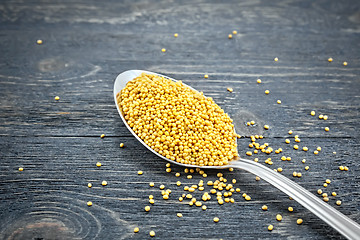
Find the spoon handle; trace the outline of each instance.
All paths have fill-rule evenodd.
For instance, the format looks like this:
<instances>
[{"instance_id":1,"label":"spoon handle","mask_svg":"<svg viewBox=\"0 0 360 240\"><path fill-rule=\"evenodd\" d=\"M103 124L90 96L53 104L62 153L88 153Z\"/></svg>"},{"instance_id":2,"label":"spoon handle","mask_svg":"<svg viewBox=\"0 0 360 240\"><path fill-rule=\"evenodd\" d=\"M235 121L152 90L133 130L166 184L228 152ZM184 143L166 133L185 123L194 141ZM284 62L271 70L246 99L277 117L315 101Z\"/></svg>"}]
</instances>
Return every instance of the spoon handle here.
<instances>
[{"instance_id":1,"label":"spoon handle","mask_svg":"<svg viewBox=\"0 0 360 240\"><path fill-rule=\"evenodd\" d=\"M234 161L231 167L243 169L258 176L288 195L312 212L339 232L348 239L360 239L360 225L349 218L305 189L298 184L271 169L256 162L244 159L240 159L239 161Z\"/></svg>"}]
</instances>

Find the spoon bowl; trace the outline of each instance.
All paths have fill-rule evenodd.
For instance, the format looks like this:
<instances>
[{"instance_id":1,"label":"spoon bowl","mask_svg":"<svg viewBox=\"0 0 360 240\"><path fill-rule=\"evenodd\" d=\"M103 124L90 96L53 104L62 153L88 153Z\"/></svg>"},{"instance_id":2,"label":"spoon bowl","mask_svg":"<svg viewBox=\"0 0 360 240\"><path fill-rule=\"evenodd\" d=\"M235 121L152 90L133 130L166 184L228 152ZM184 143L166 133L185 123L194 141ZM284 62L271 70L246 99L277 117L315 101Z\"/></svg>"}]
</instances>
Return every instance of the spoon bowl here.
<instances>
[{"instance_id":1,"label":"spoon bowl","mask_svg":"<svg viewBox=\"0 0 360 240\"><path fill-rule=\"evenodd\" d=\"M331 226L348 239L360 239L360 225L355 222L326 203L293 181L265 166L253 161L241 158L229 162L229 164L221 166L202 166L178 163L163 156L155 151L144 142L136 134L127 123L124 117L120 106L118 105L116 96L126 85L130 81L144 73L157 75L174 81L176 80L160 74L142 70L128 70L118 75L114 84L114 98L117 109L122 120L125 125L138 141L139 141L149 150L161 158L172 163L185 167L197 167L205 169L214 169L237 168L245 170L258 176L285 193L291 197ZM196 90L185 84L184 85L195 91Z\"/></svg>"}]
</instances>

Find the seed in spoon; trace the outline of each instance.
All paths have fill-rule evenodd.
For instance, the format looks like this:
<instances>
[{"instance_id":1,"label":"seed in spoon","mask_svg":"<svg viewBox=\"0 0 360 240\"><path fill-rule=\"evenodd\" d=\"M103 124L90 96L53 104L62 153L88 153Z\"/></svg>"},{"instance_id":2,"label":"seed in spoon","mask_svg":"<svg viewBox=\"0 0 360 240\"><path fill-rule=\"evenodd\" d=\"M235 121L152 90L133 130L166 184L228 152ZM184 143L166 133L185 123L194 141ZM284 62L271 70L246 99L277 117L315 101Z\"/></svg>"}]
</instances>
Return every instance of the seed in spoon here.
<instances>
[{"instance_id":1,"label":"seed in spoon","mask_svg":"<svg viewBox=\"0 0 360 240\"><path fill-rule=\"evenodd\" d=\"M117 101L123 112L124 117L128 124L139 137L150 147L163 156L179 163L203 166L220 166L228 164L233 159L238 157L235 133L231 118L214 102L212 98L206 97L200 92L197 92L184 85L181 81L175 82L160 76L143 73L138 77L128 82L126 86L117 96ZM148 138L150 130L155 138Z\"/></svg>"}]
</instances>

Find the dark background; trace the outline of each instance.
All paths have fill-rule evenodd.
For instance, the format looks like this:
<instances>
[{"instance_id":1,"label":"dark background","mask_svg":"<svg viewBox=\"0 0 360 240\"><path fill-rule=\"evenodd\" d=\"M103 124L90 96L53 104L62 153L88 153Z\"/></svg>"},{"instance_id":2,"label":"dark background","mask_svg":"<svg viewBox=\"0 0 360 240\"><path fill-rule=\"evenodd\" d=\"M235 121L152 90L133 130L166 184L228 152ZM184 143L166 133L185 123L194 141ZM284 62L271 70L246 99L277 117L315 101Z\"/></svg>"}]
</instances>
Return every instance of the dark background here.
<instances>
[{"instance_id":1,"label":"dark background","mask_svg":"<svg viewBox=\"0 0 360 240\"><path fill-rule=\"evenodd\" d=\"M275 164L271 168L283 167L283 174L315 193L320 188L329 194L336 190L337 197L330 197L329 204L360 223L359 176L359 162L360 50L360 1L303 0L299 1L145 1L11 1L1 0L0 8L0 239L149 239L149 231L154 230L158 239L342 239L339 234L307 210L270 185L241 170L221 171L229 181L235 177L242 192L232 195L236 202L219 206L214 196L207 204L207 211L177 200L186 185L198 184L199 180L215 180L217 171L206 171L208 177L204 179L198 174L193 174L193 179L187 179L182 167L172 166L172 173L165 173L165 162L148 151L132 136L121 121L113 101L113 82L118 74L128 69L142 69L161 73L180 80L212 97L234 119L238 133L243 136L238 142L240 156L245 157L251 134L262 134L266 137L260 143L268 142L274 149L283 148L283 154L257 154L261 163L270 156ZM300 147L309 146L309 152L293 150L294 140L287 133L291 128L301 139ZM169 200L162 200L159 188L160 183L173 190ZM155 196L155 204L149 213L144 212L150 194ZM303 178L292 178L292 171L302 172ZM245 201L241 195L244 191L251 196L252 201ZM317 119L319 113L330 116L327 121ZM280 161L282 155L293 157L290 162ZM246 127L245 122L256 120L256 126ZM327 178L333 181L326 189L322 185ZM312 154L317 146L323 147L319 155ZM337 170L340 165L348 165L349 171ZM239 31L231 40L227 36L234 30ZM284 217L280 223L275 220L276 213ZM275 225L272 233L267 230L268 224ZM263 131L263 124L270 124L270 130ZM298 218L305 220L302 225L295 224ZM140 228L139 234L132 233L135 226ZM109 183L106 187L100 186L103 179ZM341 206L335 206L336 199L343 201ZM270 208L265 212L260 209L265 204ZM293 213L286 211L289 206L295 207ZM262 78L263 84L256 84L256 78ZM285 144L285 138L291 138L291 145ZM104 165L100 168L95 167L98 160ZM184 184L180 187L175 186L178 179ZM86 185L89 181L94 185L90 190ZM93 207L86 206L87 201L93 201ZM126 145L123 149L118 148L121 141ZM144 170L142 177L137 175L138 170ZM148 187L151 181L155 182L155 188ZM218 224L213 222L214 217L220 217ZM316 110L316 116L309 116L312 110ZM176 216L179 211L184 215L181 219ZM36 43L37 39L43 39L41 46ZM175 177L174 172L181 172L181 177ZM271 90L269 95L263 94L266 89ZM326 126L331 127L329 132L323 131ZM225 91L231 86L235 92ZM303 158L307 159L306 164L300 163ZM281 105L275 104L278 99L282 101ZM330 57L334 59L331 63L326 60ZM303 170L308 164L310 171Z\"/></svg>"}]
</instances>

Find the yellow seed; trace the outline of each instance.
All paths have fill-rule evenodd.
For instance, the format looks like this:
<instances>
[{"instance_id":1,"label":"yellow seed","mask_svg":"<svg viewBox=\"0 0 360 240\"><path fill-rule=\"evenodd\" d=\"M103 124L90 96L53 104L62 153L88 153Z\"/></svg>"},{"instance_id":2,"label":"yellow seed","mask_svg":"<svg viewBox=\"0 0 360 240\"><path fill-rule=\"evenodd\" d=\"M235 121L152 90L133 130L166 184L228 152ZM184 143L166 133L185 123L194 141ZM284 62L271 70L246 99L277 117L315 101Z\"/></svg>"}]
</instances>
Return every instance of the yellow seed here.
<instances>
[{"instance_id":1,"label":"yellow seed","mask_svg":"<svg viewBox=\"0 0 360 240\"><path fill-rule=\"evenodd\" d=\"M281 159L281 160L285 161L286 160L286 156L282 156Z\"/></svg>"},{"instance_id":2,"label":"yellow seed","mask_svg":"<svg viewBox=\"0 0 360 240\"><path fill-rule=\"evenodd\" d=\"M290 135L294 132L291 130L289 130L288 133Z\"/></svg>"},{"instance_id":3,"label":"yellow seed","mask_svg":"<svg viewBox=\"0 0 360 240\"><path fill-rule=\"evenodd\" d=\"M21 167L20 166L18 170L20 171L22 171L25 170Z\"/></svg>"},{"instance_id":4,"label":"yellow seed","mask_svg":"<svg viewBox=\"0 0 360 240\"><path fill-rule=\"evenodd\" d=\"M102 181L102 185L105 186L108 184L107 181Z\"/></svg>"},{"instance_id":5,"label":"yellow seed","mask_svg":"<svg viewBox=\"0 0 360 240\"><path fill-rule=\"evenodd\" d=\"M145 206L144 210L145 208L145 211L148 211L146 212L150 211L150 206Z\"/></svg>"},{"instance_id":6,"label":"yellow seed","mask_svg":"<svg viewBox=\"0 0 360 240\"><path fill-rule=\"evenodd\" d=\"M267 211L268 209L269 208L265 205L263 205L262 208L262 210Z\"/></svg>"},{"instance_id":7,"label":"yellow seed","mask_svg":"<svg viewBox=\"0 0 360 240\"><path fill-rule=\"evenodd\" d=\"M207 209L206 205L203 205L202 208L202 210L206 210Z\"/></svg>"},{"instance_id":8,"label":"yellow seed","mask_svg":"<svg viewBox=\"0 0 360 240\"><path fill-rule=\"evenodd\" d=\"M251 199L252 198L248 195L246 195L245 198L245 200L250 201Z\"/></svg>"},{"instance_id":9,"label":"yellow seed","mask_svg":"<svg viewBox=\"0 0 360 240\"><path fill-rule=\"evenodd\" d=\"M305 166L305 169L306 171L309 170L309 166Z\"/></svg>"},{"instance_id":10,"label":"yellow seed","mask_svg":"<svg viewBox=\"0 0 360 240\"><path fill-rule=\"evenodd\" d=\"M97 162L96 165L98 167L100 167L102 165L101 162Z\"/></svg>"},{"instance_id":11,"label":"yellow seed","mask_svg":"<svg viewBox=\"0 0 360 240\"><path fill-rule=\"evenodd\" d=\"M319 154L319 151L315 150L314 153L315 155Z\"/></svg>"},{"instance_id":12,"label":"yellow seed","mask_svg":"<svg viewBox=\"0 0 360 240\"><path fill-rule=\"evenodd\" d=\"M240 192L242 190L240 188L236 188L236 192Z\"/></svg>"},{"instance_id":13,"label":"yellow seed","mask_svg":"<svg viewBox=\"0 0 360 240\"><path fill-rule=\"evenodd\" d=\"M327 120L328 118L328 116L326 115L324 115L323 120Z\"/></svg>"},{"instance_id":14,"label":"yellow seed","mask_svg":"<svg viewBox=\"0 0 360 240\"><path fill-rule=\"evenodd\" d=\"M281 100L277 100L277 104L281 104L282 103Z\"/></svg>"},{"instance_id":15,"label":"yellow seed","mask_svg":"<svg viewBox=\"0 0 360 240\"><path fill-rule=\"evenodd\" d=\"M344 170L347 171L350 169L346 166L344 166Z\"/></svg>"},{"instance_id":16,"label":"yellow seed","mask_svg":"<svg viewBox=\"0 0 360 240\"><path fill-rule=\"evenodd\" d=\"M180 186L181 184L180 180L179 182L178 180L176 183L177 186Z\"/></svg>"},{"instance_id":17,"label":"yellow seed","mask_svg":"<svg viewBox=\"0 0 360 240\"><path fill-rule=\"evenodd\" d=\"M339 166L339 168L342 172L344 170L344 166Z\"/></svg>"},{"instance_id":18,"label":"yellow seed","mask_svg":"<svg viewBox=\"0 0 360 240\"><path fill-rule=\"evenodd\" d=\"M104 138L105 136L105 134L101 134L101 136L99 137Z\"/></svg>"},{"instance_id":19,"label":"yellow seed","mask_svg":"<svg viewBox=\"0 0 360 240\"><path fill-rule=\"evenodd\" d=\"M264 129L268 130L269 129L269 125L264 125Z\"/></svg>"},{"instance_id":20,"label":"yellow seed","mask_svg":"<svg viewBox=\"0 0 360 240\"><path fill-rule=\"evenodd\" d=\"M237 31L235 30L234 29L232 33L235 35L237 34Z\"/></svg>"},{"instance_id":21,"label":"yellow seed","mask_svg":"<svg viewBox=\"0 0 360 240\"><path fill-rule=\"evenodd\" d=\"M251 156L252 154L252 152L251 151L247 151L246 154L246 155Z\"/></svg>"},{"instance_id":22,"label":"yellow seed","mask_svg":"<svg viewBox=\"0 0 360 240\"><path fill-rule=\"evenodd\" d=\"M322 196L323 198L328 197L328 194L327 193L323 193Z\"/></svg>"},{"instance_id":23,"label":"yellow seed","mask_svg":"<svg viewBox=\"0 0 360 240\"><path fill-rule=\"evenodd\" d=\"M255 162L259 162L257 161L260 159L256 158L254 160Z\"/></svg>"},{"instance_id":24,"label":"yellow seed","mask_svg":"<svg viewBox=\"0 0 360 240\"><path fill-rule=\"evenodd\" d=\"M322 190L320 189L318 189L317 192L319 195L322 194Z\"/></svg>"},{"instance_id":25,"label":"yellow seed","mask_svg":"<svg viewBox=\"0 0 360 240\"><path fill-rule=\"evenodd\" d=\"M315 111L311 111L310 115L315 116L316 112L315 114Z\"/></svg>"},{"instance_id":26,"label":"yellow seed","mask_svg":"<svg viewBox=\"0 0 360 240\"><path fill-rule=\"evenodd\" d=\"M179 200L181 203L183 201L183 197L179 197L178 201Z\"/></svg>"},{"instance_id":27,"label":"yellow seed","mask_svg":"<svg viewBox=\"0 0 360 240\"><path fill-rule=\"evenodd\" d=\"M180 176L180 173L176 172L178 173L175 173L175 176L178 177Z\"/></svg>"},{"instance_id":28,"label":"yellow seed","mask_svg":"<svg viewBox=\"0 0 360 240\"><path fill-rule=\"evenodd\" d=\"M328 57L328 62L332 62L333 60L334 59L330 57L329 59Z\"/></svg>"},{"instance_id":29,"label":"yellow seed","mask_svg":"<svg viewBox=\"0 0 360 240\"><path fill-rule=\"evenodd\" d=\"M233 88L227 88L227 91L232 92L233 92Z\"/></svg>"},{"instance_id":30,"label":"yellow seed","mask_svg":"<svg viewBox=\"0 0 360 240\"><path fill-rule=\"evenodd\" d=\"M88 183L88 187L91 188L92 187L92 183Z\"/></svg>"},{"instance_id":31,"label":"yellow seed","mask_svg":"<svg viewBox=\"0 0 360 240\"><path fill-rule=\"evenodd\" d=\"M171 172L171 168L166 168L166 172L170 173Z\"/></svg>"},{"instance_id":32,"label":"yellow seed","mask_svg":"<svg viewBox=\"0 0 360 240\"><path fill-rule=\"evenodd\" d=\"M154 185L154 182L150 182L149 185L150 187L154 187L155 183Z\"/></svg>"},{"instance_id":33,"label":"yellow seed","mask_svg":"<svg viewBox=\"0 0 360 240\"><path fill-rule=\"evenodd\" d=\"M271 92L269 90L265 90L265 94L269 95L268 94Z\"/></svg>"},{"instance_id":34,"label":"yellow seed","mask_svg":"<svg viewBox=\"0 0 360 240\"><path fill-rule=\"evenodd\" d=\"M194 203L191 201L187 204L189 204L189 206L193 206Z\"/></svg>"},{"instance_id":35,"label":"yellow seed","mask_svg":"<svg viewBox=\"0 0 360 240\"><path fill-rule=\"evenodd\" d=\"M44 42L40 39L38 39L36 43L39 45L40 45Z\"/></svg>"},{"instance_id":36,"label":"yellow seed","mask_svg":"<svg viewBox=\"0 0 360 240\"><path fill-rule=\"evenodd\" d=\"M257 79L257 83L259 84L263 81L261 79Z\"/></svg>"},{"instance_id":37,"label":"yellow seed","mask_svg":"<svg viewBox=\"0 0 360 240\"><path fill-rule=\"evenodd\" d=\"M166 49L164 48L161 49L162 52L166 52Z\"/></svg>"},{"instance_id":38,"label":"yellow seed","mask_svg":"<svg viewBox=\"0 0 360 240\"><path fill-rule=\"evenodd\" d=\"M228 37L230 39L232 39L233 35L231 34L229 34Z\"/></svg>"},{"instance_id":39,"label":"yellow seed","mask_svg":"<svg viewBox=\"0 0 360 240\"><path fill-rule=\"evenodd\" d=\"M324 183L323 186L326 187L329 185L326 183Z\"/></svg>"},{"instance_id":40,"label":"yellow seed","mask_svg":"<svg viewBox=\"0 0 360 240\"><path fill-rule=\"evenodd\" d=\"M324 117L321 113L318 118L320 119L324 119L322 118Z\"/></svg>"},{"instance_id":41,"label":"yellow seed","mask_svg":"<svg viewBox=\"0 0 360 240\"><path fill-rule=\"evenodd\" d=\"M294 145L293 147L296 151L299 147L298 145Z\"/></svg>"},{"instance_id":42,"label":"yellow seed","mask_svg":"<svg viewBox=\"0 0 360 240\"><path fill-rule=\"evenodd\" d=\"M343 63L344 66L347 66L348 64L345 60Z\"/></svg>"},{"instance_id":43,"label":"yellow seed","mask_svg":"<svg viewBox=\"0 0 360 240\"><path fill-rule=\"evenodd\" d=\"M297 224L299 225L303 223L303 220L301 219L297 219Z\"/></svg>"},{"instance_id":44,"label":"yellow seed","mask_svg":"<svg viewBox=\"0 0 360 240\"><path fill-rule=\"evenodd\" d=\"M135 232L133 233L138 233L139 232L139 228L137 227L135 227L133 231Z\"/></svg>"},{"instance_id":45,"label":"yellow seed","mask_svg":"<svg viewBox=\"0 0 360 240\"><path fill-rule=\"evenodd\" d=\"M93 205L91 201L88 201L87 204L87 206L92 206Z\"/></svg>"},{"instance_id":46,"label":"yellow seed","mask_svg":"<svg viewBox=\"0 0 360 240\"><path fill-rule=\"evenodd\" d=\"M275 63L276 62L279 60L276 56L274 59Z\"/></svg>"},{"instance_id":47,"label":"yellow seed","mask_svg":"<svg viewBox=\"0 0 360 240\"><path fill-rule=\"evenodd\" d=\"M213 221L217 223L218 221L219 223L219 218L218 217L214 217Z\"/></svg>"},{"instance_id":48,"label":"yellow seed","mask_svg":"<svg viewBox=\"0 0 360 240\"><path fill-rule=\"evenodd\" d=\"M55 96L55 98L53 98L57 101L61 99L60 98L59 96Z\"/></svg>"},{"instance_id":49,"label":"yellow seed","mask_svg":"<svg viewBox=\"0 0 360 240\"><path fill-rule=\"evenodd\" d=\"M339 200L337 200L336 203L336 205L340 206L342 202Z\"/></svg>"},{"instance_id":50,"label":"yellow seed","mask_svg":"<svg viewBox=\"0 0 360 240\"><path fill-rule=\"evenodd\" d=\"M166 200L170 199L169 198L169 195L165 194L164 196L163 194L163 199Z\"/></svg>"},{"instance_id":51,"label":"yellow seed","mask_svg":"<svg viewBox=\"0 0 360 240\"><path fill-rule=\"evenodd\" d=\"M183 216L182 213L177 213L177 217L181 218Z\"/></svg>"},{"instance_id":52,"label":"yellow seed","mask_svg":"<svg viewBox=\"0 0 360 240\"><path fill-rule=\"evenodd\" d=\"M194 192L195 190L195 188L191 187L187 190L190 192Z\"/></svg>"},{"instance_id":53,"label":"yellow seed","mask_svg":"<svg viewBox=\"0 0 360 240\"><path fill-rule=\"evenodd\" d=\"M285 139L285 143L289 144L290 142L290 140L289 139Z\"/></svg>"},{"instance_id":54,"label":"yellow seed","mask_svg":"<svg viewBox=\"0 0 360 240\"><path fill-rule=\"evenodd\" d=\"M235 169L231 167L230 169L229 167L229 172L233 172L234 170Z\"/></svg>"},{"instance_id":55,"label":"yellow seed","mask_svg":"<svg viewBox=\"0 0 360 240\"><path fill-rule=\"evenodd\" d=\"M149 195L149 199L153 199L154 198L153 195Z\"/></svg>"},{"instance_id":56,"label":"yellow seed","mask_svg":"<svg viewBox=\"0 0 360 240\"><path fill-rule=\"evenodd\" d=\"M282 219L282 216L279 214L276 215L276 220L279 221L283 220Z\"/></svg>"},{"instance_id":57,"label":"yellow seed","mask_svg":"<svg viewBox=\"0 0 360 240\"><path fill-rule=\"evenodd\" d=\"M120 148L123 148L124 147L124 143L120 143Z\"/></svg>"},{"instance_id":58,"label":"yellow seed","mask_svg":"<svg viewBox=\"0 0 360 240\"><path fill-rule=\"evenodd\" d=\"M297 174L297 177L302 177L302 175L299 171Z\"/></svg>"},{"instance_id":59,"label":"yellow seed","mask_svg":"<svg viewBox=\"0 0 360 240\"><path fill-rule=\"evenodd\" d=\"M330 130L329 127L324 127L326 128L323 130L328 131Z\"/></svg>"},{"instance_id":60,"label":"yellow seed","mask_svg":"<svg viewBox=\"0 0 360 240\"><path fill-rule=\"evenodd\" d=\"M293 177L296 177L297 176L297 172L294 171L293 173Z\"/></svg>"},{"instance_id":61,"label":"yellow seed","mask_svg":"<svg viewBox=\"0 0 360 240\"><path fill-rule=\"evenodd\" d=\"M330 179L326 179L325 181L328 185L329 183L330 185L331 181Z\"/></svg>"},{"instance_id":62,"label":"yellow seed","mask_svg":"<svg viewBox=\"0 0 360 240\"><path fill-rule=\"evenodd\" d=\"M153 237L155 236L155 232L154 231L150 231L149 234L152 238Z\"/></svg>"},{"instance_id":63,"label":"yellow seed","mask_svg":"<svg viewBox=\"0 0 360 240\"><path fill-rule=\"evenodd\" d=\"M149 199L149 203L152 204L154 204L154 199Z\"/></svg>"},{"instance_id":64,"label":"yellow seed","mask_svg":"<svg viewBox=\"0 0 360 240\"><path fill-rule=\"evenodd\" d=\"M255 121L251 121L250 124L253 125L255 124Z\"/></svg>"},{"instance_id":65,"label":"yellow seed","mask_svg":"<svg viewBox=\"0 0 360 240\"><path fill-rule=\"evenodd\" d=\"M308 148L307 147L303 147L303 151L308 151Z\"/></svg>"},{"instance_id":66,"label":"yellow seed","mask_svg":"<svg viewBox=\"0 0 360 240\"><path fill-rule=\"evenodd\" d=\"M166 187L164 185L160 185L159 189L160 187L160 190L162 190Z\"/></svg>"},{"instance_id":67,"label":"yellow seed","mask_svg":"<svg viewBox=\"0 0 360 240\"><path fill-rule=\"evenodd\" d=\"M138 175L142 175L143 173L143 171L139 170L138 173Z\"/></svg>"},{"instance_id":68,"label":"yellow seed","mask_svg":"<svg viewBox=\"0 0 360 240\"><path fill-rule=\"evenodd\" d=\"M176 39L178 37L178 33L175 33L174 36Z\"/></svg>"},{"instance_id":69,"label":"yellow seed","mask_svg":"<svg viewBox=\"0 0 360 240\"><path fill-rule=\"evenodd\" d=\"M288 207L288 211L291 212L293 212L293 207Z\"/></svg>"},{"instance_id":70,"label":"yellow seed","mask_svg":"<svg viewBox=\"0 0 360 240\"><path fill-rule=\"evenodd\" d=\"M328 203L329 199L328 197L324 197L323 199L326 203L327 201Z\"/></svg>"},{"instance_id":71,"label":"yellow seed","mask_svg":"<svg viewBox=\"0 0 360 240\"><path fill-rule=\"evenodd\" d=\"M192 175L187 175L188 180L189 179L192 179Z\"/></svg>"},{"instance_id":72,"label":"yellow seed","mask_svg":"<svg viewBox=\"0 0 360 240\"><path fill-rule=\"evenodd\" d=\"M322 150L321 147L317 147L317 151L321 151Z\"/></svg>"},{"instance_id":73,"label":"yellow seed","mask_svg":"<svg viewBox=\"0 0 360 240\"><path fill-rule=\"evenodd\" d=\"M268 228L269 231L272 231L274 229L273 225L269 225Z\"/></svg>"},{"instance_id":74,"label":"yellow seed","mask_svg":"<svg viewBox=\"0 0 360 240\"><path fill-rule=\"evenodd\" d=\"M256 176L255 180L256 178L256 181L258 181L260 180L260 177Z\"/></svg>"},{"instance_id":75,"label":"yellow seed","mask_svg":"<svg viewBox=\"0 0 360 240\"><path fill-rule=\"evenodd\" d=\"M278 168L277 169L278 172L282 172L284 170L280 167Z\"/></svg>"},{"instance_id":76,"label":"yellow seed","mask_svg":"<svg viewBox=\"0 0 360 240\"><path fill-rule=\"evenodd\" d=\"M302 159L302 163L306 163L306 159Z\"/></svg>"},{"instance_id":77,"label":"yellow seed","mask_svg":"<svg viewBox=\"0 0 360 240\"><path fill-rule=\"evenodd\" d=\"M291 157L286 157L287 162L288 161L291 161Z\"/></svg>"}]
</instances>

